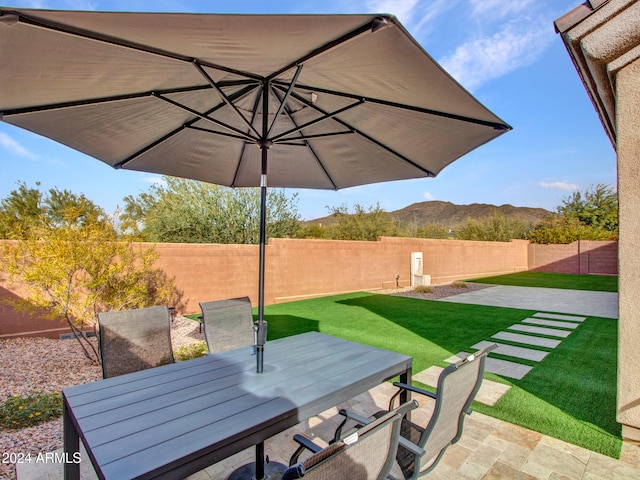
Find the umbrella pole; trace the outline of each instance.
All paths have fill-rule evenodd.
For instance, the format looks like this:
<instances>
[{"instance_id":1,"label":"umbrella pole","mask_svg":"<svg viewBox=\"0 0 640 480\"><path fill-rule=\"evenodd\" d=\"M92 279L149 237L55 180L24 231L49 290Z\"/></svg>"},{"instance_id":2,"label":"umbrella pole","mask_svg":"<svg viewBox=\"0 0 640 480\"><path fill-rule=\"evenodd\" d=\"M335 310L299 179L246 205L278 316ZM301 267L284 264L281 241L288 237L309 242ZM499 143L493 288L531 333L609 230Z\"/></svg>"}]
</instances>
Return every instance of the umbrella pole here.
<instances>
[{"instance_id":1,"label":"umbrella pole","mask_svg":"<svg viewBox=\"0 0 640 480\"><path fill-rule=\"evenodd\" d=\"M266 236L267 170L268 144L265 143L260 146L262 155L261 193L260 204L260 224L259 267L258 306L258 325L256 353L257 369L257 373L263 373L264 349L267 333L267 325L264 319L264 294L265 272Z\"/></svg>"}]
</instances>

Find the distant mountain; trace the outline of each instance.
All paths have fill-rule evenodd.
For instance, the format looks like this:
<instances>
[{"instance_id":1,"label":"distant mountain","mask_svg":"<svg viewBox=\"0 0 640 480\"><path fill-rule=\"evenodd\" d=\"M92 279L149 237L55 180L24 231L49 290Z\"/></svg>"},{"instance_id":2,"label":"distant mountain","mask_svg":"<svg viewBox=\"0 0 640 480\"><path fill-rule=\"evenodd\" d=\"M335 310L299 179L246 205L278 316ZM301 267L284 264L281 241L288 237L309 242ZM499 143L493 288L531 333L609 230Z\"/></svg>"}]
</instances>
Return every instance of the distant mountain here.
<instances>
[{"instance_id":1,"label":"distant mountain","mask_svg":"<svg viewBox=\"0 0 640 480\"><path fill-rule=\"evenodd\" d=\"M454 229L465 222L468 218L477 219L489 216L495 212L509 217L514 216L534 224L554 213L541 208L517 207L507 204L499 206L488 204L457 205L450 202L436 201L427 201L425 202L415 203L404 208L389 213L396 221L416 227L432 224ZM328 216L304 222L305 225L315 225L319 224L326 225L333 223L334 217Z\"/></svg>"}]
</instances>

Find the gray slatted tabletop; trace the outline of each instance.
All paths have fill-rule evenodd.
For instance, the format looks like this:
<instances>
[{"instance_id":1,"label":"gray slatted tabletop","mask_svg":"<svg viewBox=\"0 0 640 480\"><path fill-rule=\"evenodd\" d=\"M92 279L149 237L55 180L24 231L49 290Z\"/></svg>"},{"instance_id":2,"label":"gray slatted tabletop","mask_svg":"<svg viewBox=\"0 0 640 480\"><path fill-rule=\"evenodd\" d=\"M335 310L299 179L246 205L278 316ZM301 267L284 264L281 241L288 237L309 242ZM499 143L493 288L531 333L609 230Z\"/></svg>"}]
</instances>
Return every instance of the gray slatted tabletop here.
<instances>
[{"instance_id":1,"label":"gray slatted tabletop","mask_svg":"<svg viewBox=\"0 0 640 480\"><path fill-rule=\"evenodd\" d=\"M266 347L264 373L257 375L253 348L243 348L64 389L65 413L65 450L71 459L81 438L99 477L106 479L178 478L191 474L260 442L321 412L368 390L388 379L400 375L403 381L411 382L412 357L313 332L268 342ZM78 465L69 462L65 467L65 478L79 478Z\"/></svg>"}]
</instances>

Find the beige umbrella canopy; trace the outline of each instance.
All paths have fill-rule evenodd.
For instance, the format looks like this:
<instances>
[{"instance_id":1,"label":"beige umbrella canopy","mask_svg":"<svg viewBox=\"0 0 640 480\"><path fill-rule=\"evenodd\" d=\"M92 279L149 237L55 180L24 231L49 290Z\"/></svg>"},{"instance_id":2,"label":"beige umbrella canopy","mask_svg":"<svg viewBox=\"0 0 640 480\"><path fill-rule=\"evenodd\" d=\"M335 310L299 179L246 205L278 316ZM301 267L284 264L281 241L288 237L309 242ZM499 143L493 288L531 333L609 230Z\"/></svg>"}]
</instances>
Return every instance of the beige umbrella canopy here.
<instances>
[{"instance_id":1,"label":"beige umbrella canopy","mask_svg":"<svg viewBox=\"0 0 640 480\"><path fill-rule=\"evenodd\" d=\"M236 187L261 186L264 200L268 186L335 189L386 181L433 176L463 155L512 128L477 101L431 58L392 15L239 15L138 13L0 9L0 113L2 120L52 139L118 168L158 173ZM259 303L259 325L264 324L264 204L263 200ZM258 372L262 372L262 348L266 329L260 329Z\"/></svg>"}]
</instances>

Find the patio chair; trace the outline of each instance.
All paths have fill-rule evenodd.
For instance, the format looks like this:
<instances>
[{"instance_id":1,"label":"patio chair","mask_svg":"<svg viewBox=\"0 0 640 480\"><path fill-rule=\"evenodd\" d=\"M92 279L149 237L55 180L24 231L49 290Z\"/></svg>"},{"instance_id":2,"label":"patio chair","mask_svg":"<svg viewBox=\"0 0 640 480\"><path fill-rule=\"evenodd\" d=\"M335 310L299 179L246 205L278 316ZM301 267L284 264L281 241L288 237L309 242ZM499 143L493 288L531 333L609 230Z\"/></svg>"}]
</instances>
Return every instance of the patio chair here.
<instances>
[{"instance_id":1,"label":"patio chair","mask_svg":"<svg viewBox=\"0 0 640 480\"><path fill-rule=\"evenodd\" d=\"M247 297L205 302L201 302L202 318L207 346L210 353L215 353L256 344L255 331L253 320L251 302L248 296Z\"/></svg>"},{"instance_id":2,"label":"patio chair","mask_svg":"<svg viewBox=\"0 0 640 480\"><path fill-rule=\"evenodd\" d=\"M419 403L412 401L404 404L394 410L388 412L337 442L331 444L323 449L304 435L295 435L294 440L301 445L291 458L290 466L282 475L281 480L297 479L303 476L307 480L331 480L344 479L355 480L386 479L394 463L394 458L397 451L402 418L408 411L417 407ZM298 462L299 455L305 450L310 450L313 454L301 462Z\"/></svg>"},{"instance_id":3,"label":"patio chair","mask_svg":"<svg viewBox=\"0 0 640 480\"><path fill-rule=\"evenodd\" d=\"M103 312L98 314L99 338L99 345L103 374L103 378L108 378L175 362L174 361L170 333L170 316L169 309L164 305L144 308L119 311Z\"/></svg>"},{"instance_id":4,"label":"patio chair","mask_svg":"<svg viewBox=\"0 0 640 480\"><path fill-rule=\"evenodd\" d=\"M435 400L433 413L425 426L417 425L405 418L402 423L400 443L395 464L389 476L392 480L415 479L432 471L440 460L449 446L455 443L461 438L465 415L471 413L471 405L482 383L486 357L493 350L498 347L495 343L459 361L446 367L439 376L436 394L410 385L394 383L399 389L390 399L389 410L391 410L400 393L406 391L419 394ZM342 437L344 427L350 419L358 425L364 425L381 415L385 415L386 411L378 412L368 419L344 410L340 410L340 414L345 418L337 430L333 442L338 442ZM416 454L417 449L423 449L423 454Z\"/></svg>"}]
</instances>

